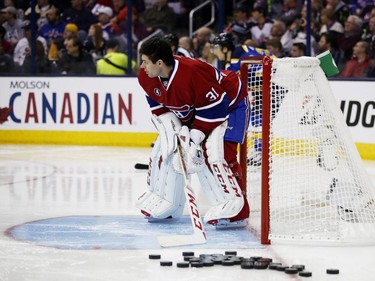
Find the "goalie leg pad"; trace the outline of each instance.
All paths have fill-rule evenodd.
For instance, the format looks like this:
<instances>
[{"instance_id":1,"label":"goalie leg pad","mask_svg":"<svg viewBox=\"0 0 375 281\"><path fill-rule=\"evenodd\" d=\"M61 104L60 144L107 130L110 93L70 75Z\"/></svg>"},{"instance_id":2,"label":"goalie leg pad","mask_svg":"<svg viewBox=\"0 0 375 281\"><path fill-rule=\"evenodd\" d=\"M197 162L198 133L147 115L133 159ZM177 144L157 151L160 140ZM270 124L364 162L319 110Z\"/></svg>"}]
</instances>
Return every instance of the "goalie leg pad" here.
<instances>
[{"instance_id":1,"label":"goalie leg pad","mask_svg":"<svg viewBox=\"0 0 375 281\"><path fill-rule=\"evenodd\" d=\"M175 171L173 168L172 162L173 154L163 160L161 154L160 139L158 138L152 150L148 178L148 189L137 199L136 206L144 213L150 214L151 217L157 219L164 219L170 217L176 218L182 215L185 203L185 199L183 181L183 176Z\"/></svg>"},{"instance_id":2,"label":"goalie leg pad","mask_svg":"<svg viewBox=\"0 0 375 281\"><path fill-rule=\"evenodd\" d=\"M236 179L224 158L224 143L223 138L226 127L225 123L214 129L208 138L206 144L206 150L209 168L199 173L198 172L198 177L209 201L215 205L207 211L204 217L204 221L208 223L222 219L231 219L240 213L244 206L244 198L240 187Z\"/></svg>"},{"instance_id":3,"label":"goalie leg pad","mask_svg":"<svg viewBox=\"0 0 375 281\"><path fill-rule=\"evenodd\" d=\"M157 116L152 114L152 121L158 131L161 145L161 153L164 160L169 156L176 150L177 146L175 135L180 131L181 125L181 121L177 118L175 114L170 112Z\"/></svg>"}]
</instances>

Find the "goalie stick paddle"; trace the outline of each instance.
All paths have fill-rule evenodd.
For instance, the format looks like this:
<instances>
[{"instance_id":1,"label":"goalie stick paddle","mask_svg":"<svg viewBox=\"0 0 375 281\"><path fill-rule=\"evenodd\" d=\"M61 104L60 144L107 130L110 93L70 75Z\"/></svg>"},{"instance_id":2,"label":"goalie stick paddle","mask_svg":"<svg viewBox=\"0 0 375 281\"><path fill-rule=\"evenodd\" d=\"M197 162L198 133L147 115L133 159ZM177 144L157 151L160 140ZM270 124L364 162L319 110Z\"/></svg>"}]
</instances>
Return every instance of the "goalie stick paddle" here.
<instances>
[{"instance_id":1,"label":"goalie stick paddle","mask_svg":"<svg viewBox=\"0 0 375 281\"><path fill-rule=\"evenodd\" d=\"M190 245L203 244L207 242L202 220L198 207L196 203L196 199L187 173L186 163L184 158L180 141L176 135L177 139L177 151L180 162L182 172L184 179L184 190L186 199L188 203L188 207L190 215L191 221L193 227L194 233L190 235L177 235L163 236L159 236L158 239L159 244L163 247L170 247Z\"/></svg>"}]
</instances>

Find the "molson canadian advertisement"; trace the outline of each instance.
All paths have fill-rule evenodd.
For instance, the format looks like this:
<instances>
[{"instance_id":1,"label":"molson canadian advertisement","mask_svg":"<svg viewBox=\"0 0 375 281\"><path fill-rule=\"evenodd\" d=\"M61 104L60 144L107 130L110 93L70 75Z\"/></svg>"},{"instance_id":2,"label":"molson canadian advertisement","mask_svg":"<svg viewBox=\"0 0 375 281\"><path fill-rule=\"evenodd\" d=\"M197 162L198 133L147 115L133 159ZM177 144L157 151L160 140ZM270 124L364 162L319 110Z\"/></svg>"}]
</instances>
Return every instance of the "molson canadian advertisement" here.
<instances>
[{"instance_id":1,"label":"molson canadian advertisement","mask_svg":"<svg viewBox=\"0 0 375 281\"><path fill-rule=\"evenodd\" d=\"M55 143L65 142L83 144L93 144L97 138L104 138L111 144L118 144L141 145L138 140L145 140L143 133L154 133L155 129L150 121L151 117L148 105L143 91L140 87L136 78L130 78L66 77L39 78L1 77L0 108L8 107L13 109L7 119L0 127L0 142L40 142L45 141ZM151 140L142 144L147 145L155 137L147 134Z\"/></svg>"},{"instance_id":2,"label":"molson canadian advertisement","mask_svg":"<svg viewBox=\"0 0 375 281\"><path fill-rule=\"evenodd\" d=\"M0 77L1 92L0 97L0 108L13 108L6 120L0 126L0 143L43 143L68 144L149 146L156 139L156 131L151 121L150 111L143 90L139 85L136 77ZM374 81L344 81L332 80L330 85L352 136L362 156L367 159L375 159L375 96L373 90Z\"/></svg>"}]
</instances>

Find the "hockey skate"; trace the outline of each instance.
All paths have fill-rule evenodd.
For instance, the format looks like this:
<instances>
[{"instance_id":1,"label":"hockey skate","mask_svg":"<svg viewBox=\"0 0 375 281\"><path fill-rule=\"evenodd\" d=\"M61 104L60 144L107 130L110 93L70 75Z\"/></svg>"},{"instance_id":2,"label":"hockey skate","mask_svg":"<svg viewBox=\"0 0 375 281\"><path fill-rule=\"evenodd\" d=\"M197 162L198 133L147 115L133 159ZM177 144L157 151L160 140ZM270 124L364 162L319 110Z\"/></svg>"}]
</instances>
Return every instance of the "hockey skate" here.
<instances>
[{"instance_id":1,"label":"hockey skate","mask_svg":"<svg viewBox=\"0 0 375 281\"><path fill-rule=\"evenodd\" d=\"M249 217L250 211L249 205L247 199L245 199L244 205L240 213L235 216L231 218L226 218L209 221L207 223L211 225L215 226L215 228L219 230L221 229L225 229L242 228L247 226Z\"/></svg>"},{"instance_id":2,"label":"hockey skate","mask_svg":"<svg viewBox=\"0 0 375 281\"><path fill-rule=\"evenodd\" d=\"M141 212L144 216L144 218L148 220L149 223L157 223L172 222L176 220L176 219L171 216L164 218L156 218L154 217L150 214L143 210L141 210Z\"/></svg>"}]
</instances>

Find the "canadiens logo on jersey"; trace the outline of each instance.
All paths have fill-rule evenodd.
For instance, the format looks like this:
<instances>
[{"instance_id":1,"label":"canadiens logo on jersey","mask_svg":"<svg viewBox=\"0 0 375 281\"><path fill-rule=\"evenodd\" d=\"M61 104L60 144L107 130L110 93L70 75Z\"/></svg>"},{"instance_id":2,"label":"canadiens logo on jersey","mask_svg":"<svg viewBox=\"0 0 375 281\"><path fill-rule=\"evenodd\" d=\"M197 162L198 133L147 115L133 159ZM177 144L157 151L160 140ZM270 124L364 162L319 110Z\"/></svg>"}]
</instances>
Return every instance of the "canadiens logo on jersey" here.
<instances>
[{"instance_id":1,"label":"canadiens logo on jersey","mask_svg":"<svg viewBox=\"0 0 375 281\"><path fill-rule=\"evenodd\" d=\"M161 90L157 88L154 88L154 93L155 95L160 97L161 95Z\"/></svg>"},{"instance_id":2,"label":"canadiens logo on jersey","mask_svg":"<svg viewBox=\"0 0 375 281\"><path fill-rule=\"evenodd\" d=\"M179 107L172 106L168 106L169 109L179 118L185 120L183 121L187 121L191 118L192 114L192 108L188 105L184 105Z\"/></svg>"}]
</instances>

